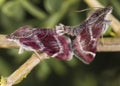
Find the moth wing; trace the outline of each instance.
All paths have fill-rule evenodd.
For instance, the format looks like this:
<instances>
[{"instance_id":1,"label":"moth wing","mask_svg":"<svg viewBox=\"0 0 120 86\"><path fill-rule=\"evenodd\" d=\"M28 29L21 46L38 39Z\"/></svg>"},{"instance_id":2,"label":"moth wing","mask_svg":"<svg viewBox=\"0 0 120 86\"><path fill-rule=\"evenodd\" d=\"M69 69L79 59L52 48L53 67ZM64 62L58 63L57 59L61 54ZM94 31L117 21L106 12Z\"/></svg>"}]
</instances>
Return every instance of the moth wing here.
<instances>
[{"instance_id":1,"label":"moth wing","mask_svg":"<svg viewBox=\"0 0 120 86\"><path fill-rule=\"evenodd\" d=\"M101 28L103 27L97 28L96 24L95 26L94 24L92 28L85 26L87 27L83 27L83 29L81 33L77 35L76 36L72 43L73 49L73 51L76 56L77 57L85 63L88 64L93 61L94 57L95 59L97 45L98 41L98 39L100 36L102 29Z\"/></svg>"},{"instance_id":2,"label":"moth wing","mask_svg":"<svg viewBox=\"0 0 120 86\"><path fill-rule=\"evenodd\" d=\"M40 38L39 36L39 41L41 41L41 42L44 46L44 48L42 52L44 52L48 54L49 56L64 60L67 60L72 58L72 53L70 39L64 36L55 35L49 34L50 35L45 35L47 36L43 38L45 39L40 39Z\"/></svg>"},{"instance_id":3,"label":"moth wing","mask_svg":"<svg viewBox=\"0 0 120 86\"><path fill-rule=\"evenodd\" d=\"M73 51L77 57L83 61L83 62L88 64L93 61L94 58L96 54L96 52L98 40L100 37L100 36L102 33L106 28L105 25L106 27L107 21L106 23L104 19L105 15L104 15L100 17L100 19L99 17L97 21L90 24L88 24L84 25L82 32L76 36L75 40L74 38L72 45L73 43Z\"/></svg>"},{"instance_id":4,"label":"moth wing","mask_svg":"<svg viewBox=\"0 0 120 86\"><path fill-rule=\"evenodd\" d=\"M64 36L60 36L60 35L54 33L54 31L46 29L38 29L33 31L34 34L27 38L20 38L19 41L20 39L20 44L25 48L23 49L29 50L36 51L34 50L42 52L47 53L48 56L49 54L49 56L64 60L70 59L72 57L71 42L69 38Z\"/></svg>"},{"instance_id":5,"label":"moth wing","mask_svg":"<svg viewBox=\"0 0 120 86\"><path fill-rule=\"evenodd\" d=\"M73 41L72 45L73 43L73 51L76 57L78 58L85 63L88 64L93 61L94 57L95 59L96 52L97 42L95 41L91 41L88 39L82 39L81 36L77 36Z\"/></svg>"}]
</instances>

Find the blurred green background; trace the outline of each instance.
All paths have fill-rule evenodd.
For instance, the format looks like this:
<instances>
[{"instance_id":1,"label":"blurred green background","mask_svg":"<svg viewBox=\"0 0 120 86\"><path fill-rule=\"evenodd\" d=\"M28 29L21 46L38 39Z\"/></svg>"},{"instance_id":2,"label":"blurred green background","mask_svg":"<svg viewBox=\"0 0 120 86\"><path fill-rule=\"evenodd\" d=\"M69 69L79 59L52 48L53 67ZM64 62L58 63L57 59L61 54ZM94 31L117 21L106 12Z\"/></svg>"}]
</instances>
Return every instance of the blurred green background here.
<instances>
[{"instance_id":1,"label":"blurred green background","mask_svg":"<svg viewBox=\"0 0 120 86\"><path fill-rule=\"evenodd\" d=\"M120 52L113 52L115 53L108 52L104 53L102 52L98 52L96 57L94 61L89 65L87 65L78 60L78 59L74 58L70 61L61 61L56 59L52 59L46 60L42 62L36 67L32 70L32 72L28 75L26 79L24 79L21 83L16 85L17 86L23 86L27 85L32 86L120 86ZM50 27L48 28L54 27L60 23L71 26L80 24L87 16L88 11L83 12L79 13L74 11L82 10L90 7L82 0L0 0L0 34L9 34L14 31L21 26L26 25L30 25L34 27ZM0 75L3 76L7 76L11 74L13 72L21 65L30 57L32 53L27 51L20 55L18 55L18 49L0 49ZM120 19L120 1L118 0L99 0L99 2L105 6L109 5L113 6L113 15L118 19Z\"/></svg>"}]
</instances>

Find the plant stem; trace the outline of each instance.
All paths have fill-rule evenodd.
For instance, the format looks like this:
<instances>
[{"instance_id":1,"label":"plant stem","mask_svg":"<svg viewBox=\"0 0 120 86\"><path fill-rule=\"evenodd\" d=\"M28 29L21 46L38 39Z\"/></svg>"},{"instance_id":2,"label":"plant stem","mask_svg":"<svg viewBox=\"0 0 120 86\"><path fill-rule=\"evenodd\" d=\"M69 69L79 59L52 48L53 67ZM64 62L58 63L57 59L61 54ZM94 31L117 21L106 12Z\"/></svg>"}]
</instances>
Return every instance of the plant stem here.
<instances>
[{"instance_id":1,"label":"plant stem","mask_svg":"<svg viewBox=\"0 0 120 86\"><path fill-rule=\"evenodd\" d=\"M15 42L11 42L6 39L6 35L0 34L0 48L18 48L19 47Z\"/></svg>"},{"instance_id":2,"label":"plant stem","mask_svg":"<svg viewBox=\"0 0 120 86\"><path fill-rule=\"evenodd\" d=\"M97 47L97 51L100 52L113 52L120 51L120 38L102 38L104 39L100 39L100 41ZM104 43L101 42L105 41L104 42Z\"/></svg>"},{"instance_id":3,"label":"plant stem","mask_svg":"<svg viewBox=\"0 0 120 86\"><path fill-rule=\"evenodd\" d=\"M26 78L26 77L36 65L40 63L42 60L47 59L48 59L47 55L44 53L43 53L39 55L39 58L37 55L37 58L35 54L34 54L30 57L32 58L30 58L19 68L8 77L6 79L6 86L11 86L16 84L20 82L25 78Z\"/></svg>"}]
</instances>

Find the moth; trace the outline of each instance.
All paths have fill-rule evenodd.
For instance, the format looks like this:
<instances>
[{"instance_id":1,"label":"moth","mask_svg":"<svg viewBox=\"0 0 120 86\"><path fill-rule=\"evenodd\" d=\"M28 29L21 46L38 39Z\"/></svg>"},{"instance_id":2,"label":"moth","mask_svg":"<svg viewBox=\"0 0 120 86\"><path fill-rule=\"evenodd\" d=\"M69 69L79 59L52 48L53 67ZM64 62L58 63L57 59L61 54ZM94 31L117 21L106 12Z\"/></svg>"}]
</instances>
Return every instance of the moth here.
<instances>
[{"instance_id":1,"label":"moth","mask_svg":"<svg viewBox=\"0 0 120 86\"><path fill-rule=\"evenodd\" d=\"M74 54L78 58L83 62L87 64L91 63L95 57L96 53L97 44L101 34L105 32L109 23L112 21L108 20L107 21L107 17L112 11L112 7L110 6L107 7L98 9L93 13L84 21L79 25L75 26L66 26L61 24L52 29L42 28L33 28L29 26L25 26L21 27L11 34L6 37L8 39L15 42L20 46L19 53L22 53L24 50L41 52L45 53L50 56L56 58L63 60L67 60L72 58ZM72 39L68 36L65 35L69 35L74 38Z\"/></svg>"}]
</instances>

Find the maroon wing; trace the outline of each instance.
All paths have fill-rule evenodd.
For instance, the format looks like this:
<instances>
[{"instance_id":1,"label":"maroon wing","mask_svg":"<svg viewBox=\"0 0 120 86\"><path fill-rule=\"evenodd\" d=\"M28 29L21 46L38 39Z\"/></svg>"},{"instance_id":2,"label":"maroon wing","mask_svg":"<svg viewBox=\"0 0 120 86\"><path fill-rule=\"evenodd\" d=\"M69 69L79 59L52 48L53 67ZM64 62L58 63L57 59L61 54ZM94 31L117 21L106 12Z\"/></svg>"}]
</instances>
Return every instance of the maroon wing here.
<instances>
[{"instance_id":1,"label":"maroon wing","mask_svg":"<svg viewBox=\"0 0 120 86\"><path fill-rule=\"evenodd\" d=\"M54 30L46 29L33 29L32 34L34 34L26 38L20 38L19 40L22 45L26 47L24 48L27 48L27 50L29 49L38 51L46 53L50 56L53 57L64 60L70 59L72 56L71 46L71 42L70 39L64 36L59 36L61 35L56 34Z\"/></svg>"},{"instance_id":2,"label":"maroon wing","mask_svg":"<svg viewBox=\"0 0 120 86\"><path fill-rule=\"evenodd\" d=\"M96 53L97 46L98 40L100 36L103 31L103 29L106 29L104 28L106 25L105 21L104 23L103 20L99 19L101 20L96 21L94 24L90 25L85 25L83 28L82 32L80 34L76 35L75 39L74 39L72 44L73 48L73 51L76 56L77 57L85 63L90 64L88 63L92 62L95 57Z\"/></svg>"}]
</instances>

